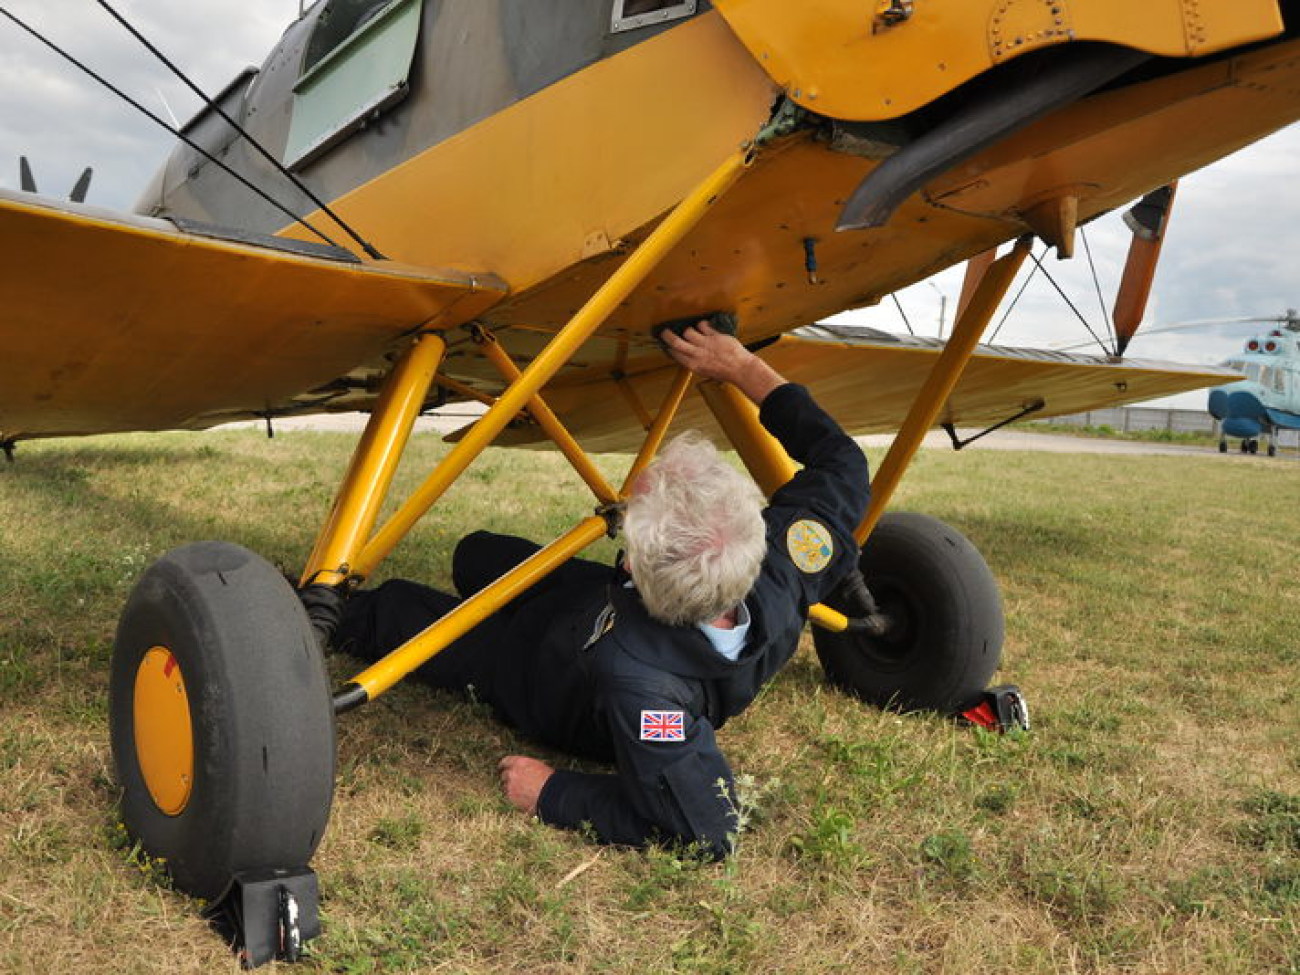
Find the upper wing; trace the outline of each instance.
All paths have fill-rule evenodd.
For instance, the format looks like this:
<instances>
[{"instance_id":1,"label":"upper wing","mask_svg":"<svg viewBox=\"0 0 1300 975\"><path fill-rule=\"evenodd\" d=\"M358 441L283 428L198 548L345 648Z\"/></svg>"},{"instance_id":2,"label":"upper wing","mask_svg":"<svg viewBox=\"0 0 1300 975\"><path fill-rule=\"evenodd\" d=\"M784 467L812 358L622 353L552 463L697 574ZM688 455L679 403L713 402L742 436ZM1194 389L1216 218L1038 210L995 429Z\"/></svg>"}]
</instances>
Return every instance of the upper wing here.
<instances>
[{"instance_id":1,"label":"upper wing","mask_svg":"<svg viewBox=\"0 0 1300 975\"><path fill-rule=\"evenodd\" d=\"M308 403L320 408L349 394L339 377L368 364L379 364L398 338L422 327L447 327L474 317L506 294L505 285L492 275L363 265L344 252L286 242L229 240L183 231L168 223L25 195L0 193L0 278L5 303L0 313L0 441L26 437L207 426L234 416L268 414Z\"/></svg>"},{"instance_id":2,"label":"upper wing","mask_svg":"<svg viewBox=\"0 0 1300 975\"><path fill-rule=\"evenodd\" d=\"M979 346L940 416L941 422L964 426L990 425L1012 417L1037 401L1044 404L1034 417L1057 416L1133 402L1223 383L1238 374L1215 368L1024 349ZM787 379L809 386L820 404L855 436L898 429L944 345L938 340L895 336L869 329L848 335L822 327L809 327L784 335L760 354ZM590 450L632 450L639 447L647 420L655 413L673 375L673 368L662 366L617 380L609 379L546 389L545 400L575 436ZM673 429L694 428L719 433L700 396L685 399ZM499 442L519 445L541 442L540 430L529 426L507 431Z\"/></svg>"}]
</instances>

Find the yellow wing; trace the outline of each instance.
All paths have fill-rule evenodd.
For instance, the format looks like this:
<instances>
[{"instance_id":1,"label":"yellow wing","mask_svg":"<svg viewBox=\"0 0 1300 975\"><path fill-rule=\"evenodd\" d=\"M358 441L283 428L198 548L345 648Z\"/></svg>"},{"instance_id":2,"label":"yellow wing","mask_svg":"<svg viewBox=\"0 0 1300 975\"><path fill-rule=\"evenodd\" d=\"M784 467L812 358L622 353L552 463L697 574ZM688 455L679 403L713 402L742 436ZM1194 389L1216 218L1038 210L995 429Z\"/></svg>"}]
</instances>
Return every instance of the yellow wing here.
<instances>
[{"instance_id":1,"label":"yellow wing","mask_svg":"<svg viewBox=\"0 0 1300 975\"><path fill-rule=\"evenodd\" d=\"M1004 421L1040 401L1035 417L1057 416L1150 399L1231 381L1237 374L1224 369L1026 349L980 346L940 415L940 422L976 428ZM896 336L874 330L809 327L782 336L760 354L788 379L809 386L817 399L848 431L856 435L897 430L944 345L939 340ZM591 451L635 450L670 383L674 370L665 365L615 380L553 386L544 393L547 402L578 440ZM690 396L683 404L672 429L695 428L713 433L723 442L711 414L698 396ZM506 431L501 442L519 446L543 441L536 427L525 426Z\"/></svg>"},{"instance_id":2,"label":"yellow wing","mask_svg":"<svg viewBox=\"0 0 1300 975\"><path fill-rule=\"evenodd\" d=\"M341 377L368 364L379 365L396 340L421 327L447 327L474 317L506 294L505 284L493 276L459 271L366 266L333 249L302 247L292 242L240 242L183 231L164 221L122 215L26 195L0 194L0 263L4 284L4 306L0 314L0 440L130 430L205 427L232 417L265 414L294 404L324 409L356 392Z\"/></svg>"}]
</instances>

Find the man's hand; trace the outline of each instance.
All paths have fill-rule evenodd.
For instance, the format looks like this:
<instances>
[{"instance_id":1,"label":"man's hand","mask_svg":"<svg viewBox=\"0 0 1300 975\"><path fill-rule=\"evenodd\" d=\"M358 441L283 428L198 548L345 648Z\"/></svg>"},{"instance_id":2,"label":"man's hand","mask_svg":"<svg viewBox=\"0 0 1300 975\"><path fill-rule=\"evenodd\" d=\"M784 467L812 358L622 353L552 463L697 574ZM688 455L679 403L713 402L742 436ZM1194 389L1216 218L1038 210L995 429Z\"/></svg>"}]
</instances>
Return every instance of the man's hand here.
<instances>
[{"instance_id":1,"label":"man's hand","mask_svg":"<svg viewBox=\"0 0 1300 975\"><path fill-rule=\"evenodd\" d=\"M755 404L760 404L767 394L785 382L769 365L747 350L735 337L718 332L703 320L684 331L681 337L667 329L660 336L670 356L683 367L703 378L732 383Z\"/></svg>"},{"instance_id":2,"label":"man's hand","mask_svg":"<svg viewBox=\"0 0 1300 975\"><path fill-rule=\"evenodd\" d=\"M527 815L535 815L537 811L537 801L542 789L554 771L552 767L542 761L523 756L506 756L500 760L498 767L501 785L506 798L515 808Z\"/></svg>"}]
</instances>

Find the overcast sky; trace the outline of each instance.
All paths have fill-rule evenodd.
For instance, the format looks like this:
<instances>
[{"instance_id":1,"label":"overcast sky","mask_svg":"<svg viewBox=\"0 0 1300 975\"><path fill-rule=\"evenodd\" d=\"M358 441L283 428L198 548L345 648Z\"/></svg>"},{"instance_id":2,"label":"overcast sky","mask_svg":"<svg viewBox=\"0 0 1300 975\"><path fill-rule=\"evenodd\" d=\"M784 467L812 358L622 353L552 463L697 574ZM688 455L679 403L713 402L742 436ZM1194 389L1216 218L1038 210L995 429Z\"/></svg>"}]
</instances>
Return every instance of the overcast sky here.
<instances>
[{"instance_id":1,"label":"overcast sky","mask_svg":"<svg viewBox=\"0 0 1300 975\"><path fill-rule=\"evenodd\" d=\"M1187 320L1282 314L1288 306L1300 306L1300 179L1300 127L1295 126L1182 181L1147 317L1148 327ZM7 20L0 18L0 187L18 186L18 155L28 155L41 192L66 195L86 165L96 168L88 203L128 209L169 150L169 135L84 77ZM114 6L210 93L216 92L248 65L257 65L299 11L299 0L110 0ZM36 27L159 114L186 120L199 107L196 98L92 0L0 0L0 6ZM998 342L1048 347L1089 338L1071 311L1039 273L998 335ZM1253 328L1239 326L1135 339L1130 356L1210 363L1236 352ZM960 287L961 269L954 269L898 295L917 333L933 335L938 325L941 294L948 297L948 318ZM1114 214L1093 223L1087 233L1108 307L1113 298L1127 249L1128 231ZM1105 325L1081 241L1074 261L1044 263L1095 329ZM899 332L905 328L891 301L855 315L853 320Z\"/></svg>"}]
</instances>

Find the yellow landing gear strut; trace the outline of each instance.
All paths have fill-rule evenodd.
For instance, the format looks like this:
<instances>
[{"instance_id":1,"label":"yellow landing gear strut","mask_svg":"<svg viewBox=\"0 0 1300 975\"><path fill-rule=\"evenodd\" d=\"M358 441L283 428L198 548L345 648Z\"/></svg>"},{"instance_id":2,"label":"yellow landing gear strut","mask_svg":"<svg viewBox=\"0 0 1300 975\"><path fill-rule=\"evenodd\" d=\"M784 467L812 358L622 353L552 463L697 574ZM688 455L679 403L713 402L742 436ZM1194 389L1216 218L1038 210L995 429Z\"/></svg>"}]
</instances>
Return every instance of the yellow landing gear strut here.
<instances>
[{"instance_id":1,"label":"yellow landing gear strut","mask_svg":"<svg viewBox=\"0 0 1300 975\"><path fill-rule=\"evenodd\" d=\"M378 511L415 416L436 371L444 346L437 336L421 337L394 372L368 424L330 515L303 573L303 582L337 585L362 581L520 411L527 408L592 490L601 508L557 540L352 679L334 698L335 711L346 711L376 697L582 549L611 530L615 510L636 475L654 455L691 379L684 371L678 375L655 418L623 489L614 491L538 395L541 389L737 180L751 160L749 151L740 151L728 159L667 216L521 373L484 330L477 333L482 349L508 382L507 388L397 511L371 536Z\"/></svg>"},{"instance_id":2,"label":"yellow landing gear strut","mask_svg":"<svg viewBox=\"0 0 1300 975\"><path fill-rule=\"evenodd\" d=\"M223 542L200 542L169 552L145 571L123 610L114 647L110 693L110 723L124 825L149 856L164 859L177 887L214 905L214 918L242 948L245 964L258 965L319 932L316 879L308 865L326 829L334 789L335 713L374 698L587 545L616 527L620 503L633 480L655 454L690 383L690 374L680 369L648 429L644 444L623 487L610 485L542 400L540 390L738 179L751 160L749 150L729 157L669 214L522 373L483 328L474 330L483 355L499 370L507 386L479 421L384 524L379 513L432 383L455 384L437 375L447 344L437 333L417 335L389 377L299 580L304 591L360 583L514 417L527 408L594 493L598 512L362 673L335 697L304 602L278 571L252 552Z\"/></svg>"}]
</instances>

